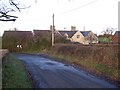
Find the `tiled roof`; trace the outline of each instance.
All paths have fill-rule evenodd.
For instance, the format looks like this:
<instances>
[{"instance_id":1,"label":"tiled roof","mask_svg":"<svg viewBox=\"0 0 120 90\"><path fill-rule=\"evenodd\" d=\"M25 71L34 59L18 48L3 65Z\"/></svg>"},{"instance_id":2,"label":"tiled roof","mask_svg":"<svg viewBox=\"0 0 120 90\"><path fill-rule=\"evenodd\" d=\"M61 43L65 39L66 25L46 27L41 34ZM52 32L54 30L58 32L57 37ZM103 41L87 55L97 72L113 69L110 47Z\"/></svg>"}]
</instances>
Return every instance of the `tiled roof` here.
<instances>
[{"instance_id":1,"label":"tiled roof","mask_svg":"<svg viewBox=\"0 0 120 90\"><path fill-rule=\"evenodd\" d=\"M32 36L32 32L30 31L4 31L3 37L4 36L13 36L11 37L17 36L22 38L27 37L31 37Z\"/></svg>"},{"instance_id":2,"label":"tiled roof","mask_svg":"<svg viewBox=\"0 0 120 90\"><path fill-rule=\"evenodd\" d=\"M35 36L42 36L40 37L44 36L48 36L51 35L51 31L49 30L33 30Z\"/></svg>"},{"instance_id":3,"label":"tiled roof","mask_svg":"<svg viewBox=\"0 0 120 90\"><path fill-rule=\"evenodd\" d=\"M84 37L88 36L88 35L90 31L80 31L83 35Z\"/></svg>"},{"instance_id":4,"label":"tiled roof","mask_svg":"<svg viewBox=\"0 0 120 90\"><path fill-rule=\"evenodd\" d=\"M120 31L116 31L115 35L116 34L120 36Z\"/></svg>"},{"instance_id":5,"label":"tiled roof","mask_svg":"<svg viewBox=\"0 0 120 90\"><path fill-rule=\"evenodd\" d=\"M71 37L78 31L59 31L61 35L65 35L66 32L70 38Z\"/></svg>"}]
</instances>

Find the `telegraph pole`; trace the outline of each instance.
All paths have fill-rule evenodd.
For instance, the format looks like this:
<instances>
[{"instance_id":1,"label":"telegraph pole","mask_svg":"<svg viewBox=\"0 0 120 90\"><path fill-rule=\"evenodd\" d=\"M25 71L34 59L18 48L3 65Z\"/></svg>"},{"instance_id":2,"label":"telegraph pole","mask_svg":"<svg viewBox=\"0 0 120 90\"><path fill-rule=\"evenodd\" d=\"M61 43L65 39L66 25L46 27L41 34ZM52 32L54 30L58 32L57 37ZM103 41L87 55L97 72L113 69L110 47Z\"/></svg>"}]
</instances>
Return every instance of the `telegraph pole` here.
<instances>
[{"instance_id":1,"label":"telegraph pole","mask_svg":"<svg viewBox=\"0 0 120 90\"><path fill-rule=\"evenodd\" d=\"M53 22L52 33L52 46L54 46L54 33L55 29L54 22L54 13L53 16Z\"/></svg>"}]
</instances>

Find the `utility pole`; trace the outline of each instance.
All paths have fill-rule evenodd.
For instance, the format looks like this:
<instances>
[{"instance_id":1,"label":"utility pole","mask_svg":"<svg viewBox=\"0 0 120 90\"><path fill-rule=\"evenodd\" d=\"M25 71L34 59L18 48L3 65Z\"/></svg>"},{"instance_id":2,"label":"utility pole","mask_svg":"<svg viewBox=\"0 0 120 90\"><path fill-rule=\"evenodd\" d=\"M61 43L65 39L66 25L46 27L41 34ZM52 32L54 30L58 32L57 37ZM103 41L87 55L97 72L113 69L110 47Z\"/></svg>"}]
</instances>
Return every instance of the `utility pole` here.
<instances>
[{"instance_id":1,"label":"utility pole","mask_svg":"<svg viewBox=\"0 0 120 90\"><path fill-rule=\"evenodd\" d=\"M53 16L53 22L52 33L52 46L54 46L54 30L55 32L54 23L54 13Z\"/></svg>"}]
</instances>

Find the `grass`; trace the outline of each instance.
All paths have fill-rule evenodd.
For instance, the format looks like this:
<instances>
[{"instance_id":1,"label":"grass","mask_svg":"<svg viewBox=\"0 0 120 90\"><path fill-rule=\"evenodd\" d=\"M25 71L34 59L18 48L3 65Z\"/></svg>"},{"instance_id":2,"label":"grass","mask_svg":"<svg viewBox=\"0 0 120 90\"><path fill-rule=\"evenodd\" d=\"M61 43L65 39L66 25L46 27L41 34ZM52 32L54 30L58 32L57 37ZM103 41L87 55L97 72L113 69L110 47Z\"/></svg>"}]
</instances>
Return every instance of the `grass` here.
<instances>
[{"instance_id":1,"label":"grass","mask_svg":"<svg viewBox=\"0 0 120 90\"><path fill-rule=\"evenodd\" d=\"M2 78L3 76L2 80L3 82L2 83L2 87L5 88L31 88L31 84L26 72L25 68L22 62L15 58L12 54L8 54L3 60L2 71L3 69L2 74Z\"/></svg>"}]
</instances>

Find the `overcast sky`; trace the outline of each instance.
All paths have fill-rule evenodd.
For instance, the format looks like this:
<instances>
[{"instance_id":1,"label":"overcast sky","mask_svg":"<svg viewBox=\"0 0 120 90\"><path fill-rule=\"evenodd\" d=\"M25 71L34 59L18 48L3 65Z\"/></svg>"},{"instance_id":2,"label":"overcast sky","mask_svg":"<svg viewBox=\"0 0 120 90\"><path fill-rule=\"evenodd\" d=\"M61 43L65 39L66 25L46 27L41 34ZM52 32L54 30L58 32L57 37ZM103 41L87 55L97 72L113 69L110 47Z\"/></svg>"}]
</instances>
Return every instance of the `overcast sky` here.
<instances>
[{"instance_id":1,"label":"overcast sky","mask_svg":"<svg viewBox=\"0 0 120 90\"><path fill-rule=\"evenodd\" d=\"M57 30L64 30L64 28L66 28L65 30L70 30L71 28L71 26L76 26L76 29L82 31L83 31L83 27L85 27L85 30L91 30L95 33L100 34L105 28L109 27L118 28L118 1L120 1L120 0L36 0L36 2L35 4L35 0L27 0L25 1L29 1L25 3L32 6L31 7L31 8L25 10L21 10L23 11L19 13L18 12L14 13L10 13L19 17L15 22L0 22L0 35L2 35L4 31L4 30L8 30L16 27L19 30L29 30L38 29L45 30L49 29L51 24L52 24L52 15L54 12L55 16L55 26Z\"/></svg>"}]
</instances>

